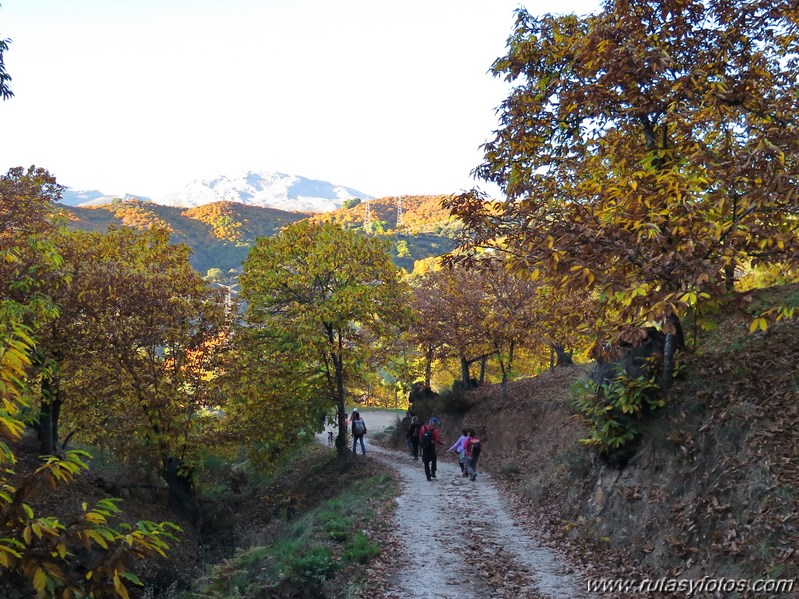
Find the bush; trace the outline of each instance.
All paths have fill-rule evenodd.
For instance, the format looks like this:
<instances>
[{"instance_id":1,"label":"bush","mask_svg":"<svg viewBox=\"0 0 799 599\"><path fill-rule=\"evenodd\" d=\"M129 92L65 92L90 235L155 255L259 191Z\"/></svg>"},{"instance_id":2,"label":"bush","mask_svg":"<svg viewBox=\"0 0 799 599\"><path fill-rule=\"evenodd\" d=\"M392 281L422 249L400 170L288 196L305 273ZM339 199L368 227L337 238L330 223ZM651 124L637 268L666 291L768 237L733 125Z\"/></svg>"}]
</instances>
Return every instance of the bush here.
<instances>
[{"instance_id":1,"label":"bush","mask_svg":"<svg viewBox=\"0 0 799 599\"><path fill-rule=\"evenodd\" d=\"M633 441L638 435L638 422L646 413L664 406L665 402L658 395L658 385L653 378L642 377L632 378L622 374L614 378L611 382L600 385L590 380L578 388L573 384L569 389L577 392L578 396L573 405L576 412L585 418L590 426L589 438L581 439L581 443L597 447L603 455L612 450L619 449Z\"/></svg>"}]
</instances>

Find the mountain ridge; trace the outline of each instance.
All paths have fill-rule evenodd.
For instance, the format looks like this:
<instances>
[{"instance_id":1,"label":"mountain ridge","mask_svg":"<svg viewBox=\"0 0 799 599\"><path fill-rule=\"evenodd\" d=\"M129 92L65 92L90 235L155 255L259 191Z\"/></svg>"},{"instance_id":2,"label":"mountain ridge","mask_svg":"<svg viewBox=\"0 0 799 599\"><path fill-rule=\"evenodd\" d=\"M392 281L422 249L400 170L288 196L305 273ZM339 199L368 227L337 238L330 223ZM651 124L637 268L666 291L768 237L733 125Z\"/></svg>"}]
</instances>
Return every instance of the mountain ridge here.
<instances>
[{"instance_id":1,"label":"mountain ridge","mask_svg":"<svg viewBox=\"0 0 799 599\"><path fill-rule=\"evenodd\" d=\"M366 225L366 201L350 200L343 207L323 213L289 211L234 202L215 202L193 207L174 207L135 199L114 201L107 204L83 206L61 206L68 228L89 231L103 231L111 227L130 227L138 229L160 227L170 231L173 243L184 243L192 249L191 265L203 274L213 267L223 270L238 269L257 238L274 235L283 227L300 220L311 219L317 222L329 221L389 240L395 263L409 271L413 269L415 261L448 252L453 234L458 225L441 206L442 196L396 196L369 200L371 223Z\"/></svg>"},{"instance_id":2,"label":"mountain ridge","mask_svg":"<svg viewBox=\"0 0 799 599\"><path fill-rule=\"evenodd\" d=\"M156 198L127 193L117 196L97 190L78 190L67 188L62 195L62 204L74 207L86 207L109 204L118 199L123 200L135 199L164 206L181 207L196 207L216 202L225 201L289 211L312 212L328 212L341 207L345 201L352 198L369 199L374 197L353 188L326 181L272 171L260 170L243 170L217 174L209 178L197 178L185 184L181 190Z\"/></svg>"}]
</instances>

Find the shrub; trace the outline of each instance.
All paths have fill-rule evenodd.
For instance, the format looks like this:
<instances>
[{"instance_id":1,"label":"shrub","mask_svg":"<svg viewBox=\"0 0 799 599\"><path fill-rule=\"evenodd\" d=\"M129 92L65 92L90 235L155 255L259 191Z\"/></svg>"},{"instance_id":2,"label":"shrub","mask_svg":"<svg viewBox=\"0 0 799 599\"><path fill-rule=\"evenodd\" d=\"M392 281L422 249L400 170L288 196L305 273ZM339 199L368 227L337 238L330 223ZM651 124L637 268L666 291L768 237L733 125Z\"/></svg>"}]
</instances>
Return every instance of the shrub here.
<instances>
[{"instance_id":1,"label":"shrub","mask_svg":"<svg viewBox=\"0 0 799 599\"><path fill-rule=\"evenodd\" d=\"M603 454L625 446L638 436L638 423L644 414L664 406L665 402L658 394L659 387L654 378L643 377L631 378L622 374L614 378L611 382L599 385L592 381L587 381L581 389L576 389L579 394L573 405L577 413L584 417L590 425L589 437L580 440L581 443L597 447Z\"/></svg>"}]
</instances>

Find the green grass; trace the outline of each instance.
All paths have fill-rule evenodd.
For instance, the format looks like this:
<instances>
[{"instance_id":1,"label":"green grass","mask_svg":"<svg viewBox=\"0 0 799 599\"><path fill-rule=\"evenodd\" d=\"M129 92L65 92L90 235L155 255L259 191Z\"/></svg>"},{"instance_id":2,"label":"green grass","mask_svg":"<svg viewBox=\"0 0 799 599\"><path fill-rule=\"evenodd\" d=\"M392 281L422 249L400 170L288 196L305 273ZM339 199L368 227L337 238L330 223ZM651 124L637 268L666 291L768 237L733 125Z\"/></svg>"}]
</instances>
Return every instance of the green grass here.
<instances>
[{"instance_id":1,"label":"green grass","mask_svg":"<svg viewBox=\"0 0 799 599\"><path fill-rule=\"evenodd\" d=\"M381 553L381 546L363 533L361 523L375 516L376 506L388 504L397 492L394 481L387 474L349 481L335 498L328 499L283 528L282 534L269 545L240 550L231 558L214 567L208 576L195 585L194 596L218 599L239 595L246 597L269 596L270 591L287 584L303 587L319 585L342 569L355 564L365 564Z\"/></svg>"},{"instance_id":2,"label":"green grass","mask_svg":"<svg viewBox=\"0 0 799 599\"><path fill-rule=\"evenodd\" d=\"M348 543L343 555L347 561L365 564L375 557L379 555L381 550L379 545L372 543L368 537L360 531L355 534L353 539Z\"/></svg>"}]
</instances>

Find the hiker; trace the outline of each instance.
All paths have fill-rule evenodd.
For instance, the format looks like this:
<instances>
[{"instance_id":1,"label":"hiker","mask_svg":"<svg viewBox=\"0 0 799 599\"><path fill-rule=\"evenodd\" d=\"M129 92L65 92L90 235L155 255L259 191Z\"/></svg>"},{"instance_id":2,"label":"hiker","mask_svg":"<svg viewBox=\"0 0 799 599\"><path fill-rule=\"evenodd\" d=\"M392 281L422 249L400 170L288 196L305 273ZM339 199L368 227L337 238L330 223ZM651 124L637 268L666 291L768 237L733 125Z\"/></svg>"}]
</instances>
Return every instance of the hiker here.
<instances>
[{"instance_id":1,"label":"hiker","mask_svg":"<svg viewBox=\"0 0 799 599\"><path fill-rule=\"evenodd\" d=\"M467 473L471 481L475 481L477 476L476 471L476 466L481 450L481 441L476 435L474 429L468 429L468 435L469 437L466 443L466 456L465 465Z\"/></svg>"},{"instance_id":2,"label":"hiker","mask_svg":"<svg viewBox=\"0 0 799 599\"><path fill-rule=\"evenodd\" d=\"M429 423L420 429L420 439L419 444L422 449L422 459L427 480L430 481L436 477L437 464L436 445L442 445L438 428L440 423L438 418L434 417L430 419Z\"/></svg>"},{"instance_id":3,"label":"hiker","mask_svg":"<svg viewBox=\"0 0 799 599\"><path fill-rule=\"evenodd\" d=\"M406 443L408 444L410 452L414 460L418 461L419 441L420 425L416 416L415 415L411 417L411 422L408 430L406 434Z\"/></svg>"},{"instance_id":4,"label":"hiker","mask_svg":"<svg viewBox=\"0 0 799 599\"><path fill-rule=\"evenodd\" d=\"M467 429L461 429L461 435L452 446L448 449L446 453L453 452L457 454L462 477L466 477L468 475L465 468L466 450L466 444L469 439L469 437Z\"/></svg>"},{"instance_id":5,"label":"hiker","mask_svg":"<svg viewBox=\"0 0 799 599\"><path fill-rule=\"evenodd\" d=\"M351 429L353 437L353 453L357 455L357 444L359 440L360 442L363 456L366 452L363 438L367 431L366 426L357 409L358 408L352 410L351 421Z\"/></svg>"}]
</instances>

